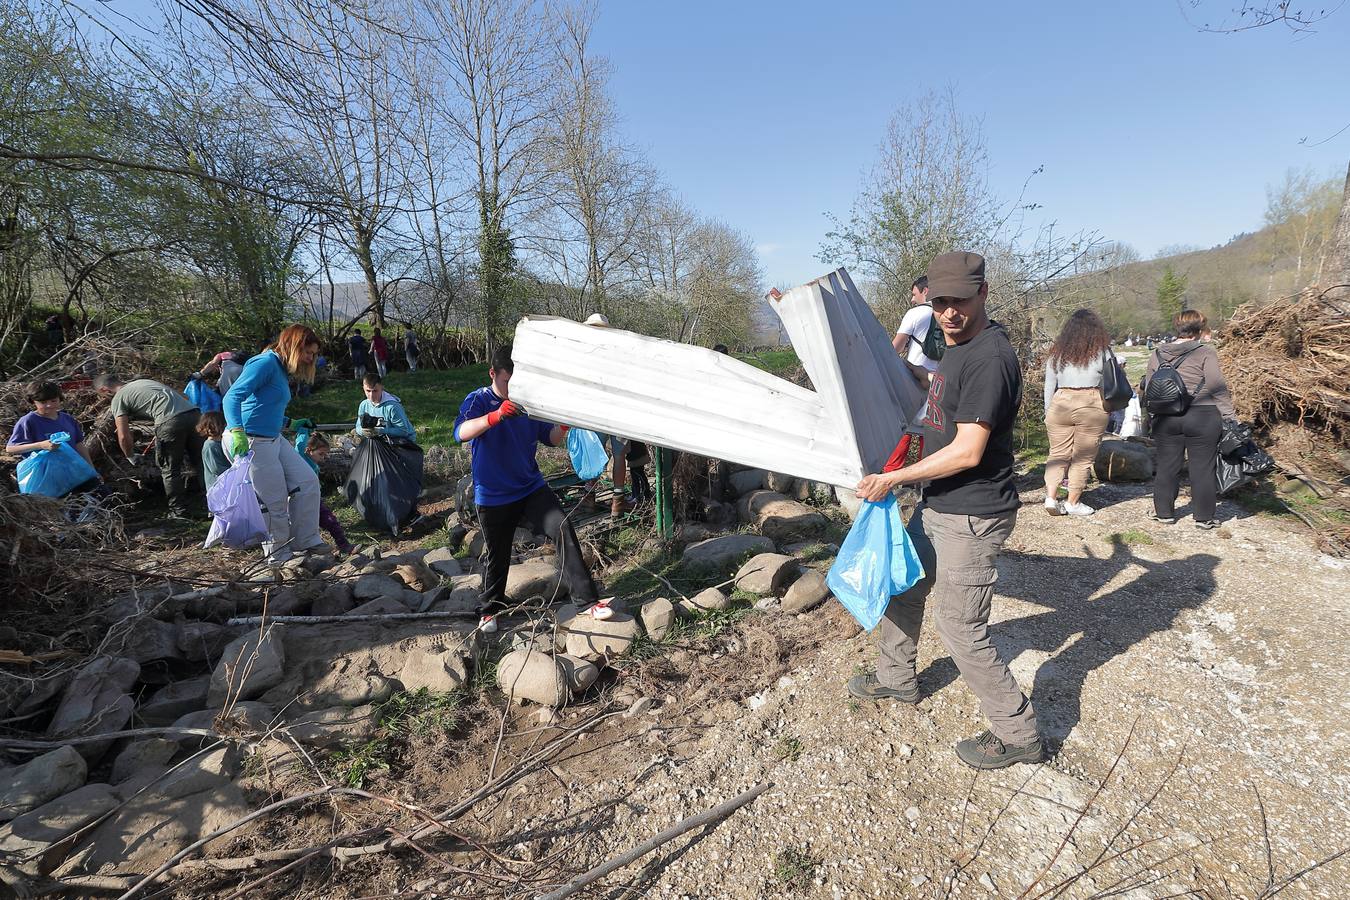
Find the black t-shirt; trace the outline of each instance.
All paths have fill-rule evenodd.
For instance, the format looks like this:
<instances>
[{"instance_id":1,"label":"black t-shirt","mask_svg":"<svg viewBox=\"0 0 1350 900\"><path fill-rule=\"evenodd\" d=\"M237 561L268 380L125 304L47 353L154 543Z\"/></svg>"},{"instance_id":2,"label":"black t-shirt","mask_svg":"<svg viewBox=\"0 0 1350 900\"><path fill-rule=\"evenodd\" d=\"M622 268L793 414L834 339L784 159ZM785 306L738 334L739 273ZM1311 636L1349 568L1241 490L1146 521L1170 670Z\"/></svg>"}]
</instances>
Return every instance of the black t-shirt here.
<instances>
[{"instance_id":1,"label":"black t-shirt","mask_svg":"<svg viewBox=\"0 0 1350 900\"><path fill-rule=\"evenodd\" d=\"M948 346L937 371L931 378L926 414L922 421L925 457L945 447L954 440L958 423L987 423L992 430L980 463L961 473L931 482L924 492L928 506L938 512L989 517L1014 510L1021 506L1013 480L1014 454L1012 444L1013 425L1022 399L1021 373L1016 355L1002 327L993 322L969 341Z\"/></svg>"}]
</instances>

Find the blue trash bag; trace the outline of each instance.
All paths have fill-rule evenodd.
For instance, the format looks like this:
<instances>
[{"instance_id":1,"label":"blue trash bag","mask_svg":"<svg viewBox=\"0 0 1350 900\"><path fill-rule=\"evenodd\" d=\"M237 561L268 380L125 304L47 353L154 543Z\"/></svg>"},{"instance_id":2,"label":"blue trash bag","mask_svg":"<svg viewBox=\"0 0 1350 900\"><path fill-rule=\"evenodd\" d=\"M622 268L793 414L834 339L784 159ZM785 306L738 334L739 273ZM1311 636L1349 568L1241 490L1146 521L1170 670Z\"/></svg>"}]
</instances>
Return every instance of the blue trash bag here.
<instances>
[{"instance_id":1,"label":"blue trash bag","mask_svg":"<svg viewBox=\"0 0 1350 900\"><path fill-rule=\"evenodd\" d=\"M609 460L602 441L596 432L584 429L573 428L568 431L567 444L575 472L581 480L588 481L597 477L607 469Z\"/></svg>"},{"instance_id":2,"label":"blue trash bag","mask_svg":"<svg viewBox=\"0 0 1350 900\"><path fill-rule=\"evenodd\" d=\"M197 406L201 413L219 411L223 409L222 399L216 390L206 383L199 376L193 376L185 387L184 394L190 402Z\"/></svg>"},{"instance_id":3,"label":"blue trash bag","mask_svg":"<svg viewBox=\"0 0 1350 900\"><path fill-rule=\"evenodd\" d=\"M866 631L872 631L881 619L891 598L906 591L926 574L903 521L894 496L879 502L864 502L854 523L845 539L827 576L827 583L834 595Z\"/></svg>"},{"instance_id":4,"label":"blue trash bag","mask_svg":"<svg viewBox=\"0 0 1350 900\"><path fill-rule=\"evenodd\" d=\"M19 489L21 493L61 498L85 482L98 478L98 473L69 443L70 435L66 432L55 432L48 438L56 445L55 449L37 451L28 455L17 464L16 473Z\"/></svg>"},{"instance_id":5,"label":"blue trash bag","mask_svg":"<svg viewBox=\"0 0 1350 900\"><path fill-rule=\"evenodd\" d=\"M238 550L262 543L268 536L267 526L253 484L250 471L252 453L248 452L236 459L228 470L220 475L207 493L207 505L214 518L203 547L208 548L218 543Z\"/></svg>"}]
</instances>

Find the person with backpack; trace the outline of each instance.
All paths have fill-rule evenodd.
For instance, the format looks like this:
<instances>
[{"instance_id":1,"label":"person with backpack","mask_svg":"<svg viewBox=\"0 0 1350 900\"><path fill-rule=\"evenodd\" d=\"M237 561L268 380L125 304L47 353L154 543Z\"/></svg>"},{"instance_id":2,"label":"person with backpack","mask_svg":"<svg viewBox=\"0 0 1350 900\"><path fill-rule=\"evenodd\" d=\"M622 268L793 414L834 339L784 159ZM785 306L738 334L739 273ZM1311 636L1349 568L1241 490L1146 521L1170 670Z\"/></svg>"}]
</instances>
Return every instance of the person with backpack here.
<instances>
[{"instance_id":1,"label":"person with backpack","mask_svg":"<svg viewBox=\"0 0 1350 900\"><path fill-rule=\"evenodd\" d=\"M1114 364L1109 335L1100 316L1091 310L1081 309L1074 312L1065 323L1046 357L1044 396L1045 420L1050 447L1045 469L1045 511L1051 515L1089 516L1095 514L1095 509L1080 501L1108 420L1102 389L1105 363ZM1059 485L1068 474L1068 502L1061 503L1056 496Z\"/></svg>"},{"instance_id":2,"label":"person with backpack","mask_svg":"<svg viewBox=\"0 0 1350 900\"><path fill-rule=\"evenodd\" d=\"M893 346L921 387L926 391L932 374L937 371L939 363L945 351L945 339L936 322L931 305L927 303L928 287L928 276L921 276L912 283L911 292L912 308L906 312L893 340Z\"/></svg>"},{"instance_id":3,"label":"person with backpack","mask_svg":"<svg viewBox=\"0 0 1350 900\"><path fill-rule=\"evenodd\" d=\"M1152 432L1156 447L1156 465L1153 519L1164 524L1174 524L1182 463L1184 456L1190 478L1192 515L1197 528L1207 530L1219 527L1215 517L1217 498L1217 453L1225 418L1235 418L1231 395L1219 365L1218 355L1210 344L1206 317L1197 310L1184 310L1174 318L1177 341L1158 345L1149 360L1143 391L1143 403L1152 418Z\"/></svg>"}]
</instances>

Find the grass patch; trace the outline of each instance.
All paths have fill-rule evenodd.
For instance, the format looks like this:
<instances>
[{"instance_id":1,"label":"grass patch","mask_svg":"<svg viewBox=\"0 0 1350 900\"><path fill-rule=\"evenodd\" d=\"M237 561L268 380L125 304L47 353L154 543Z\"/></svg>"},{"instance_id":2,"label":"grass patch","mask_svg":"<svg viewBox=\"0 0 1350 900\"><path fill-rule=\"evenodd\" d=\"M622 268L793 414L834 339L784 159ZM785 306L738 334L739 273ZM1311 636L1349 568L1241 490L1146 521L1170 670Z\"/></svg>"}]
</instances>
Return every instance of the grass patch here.
<instances>
[{"instance_id":1,"label":"grass patch","mask_svg":"<svg viewBox=\"0 0 1350 900\"><path fill-rule=\"evenodd\" d=\"M774 749L775 757L781 761L799 762L804 750L804 745L800 738L792 735L784 735L777 742Z\"/></svg>"},{"instance_id":2,"label":"grass patch","mask_svg":"<svg viewBox=\"0 0 1350 900\"><path fill-rule=\"evenodd\" d=\"M1155 541L1151 535L1141 529L1131 529L1126 531L1107 534L1104 539L1111 544L1121 544L1129 546L1140 546L1153 545Z\"/></svg>"},{"instance_id":3,"label":"grass patch","mask_svg":"<svg viewBox=\"0 0 1350 900\"><path fill-rule=\"evenodd\" d=\"M822 860L812 853L804 846L784 848L775 855L773 874L776 881L785 889L795 891L808 889Z\"/></svg>"},{"instance_id":4,"label":"grass patch","mask_svg":"<svg viewBox=\"0 0 1350 900\"><path fill-rule=\"evenodd\" d=\"M463 724L466 693L462 691L436 693L422 688L414 692L398 692L375 707L375 716L379 724L377 734L368 741L339 749L328 755L325 762L333 778L349 788L362 789L375 774L389 770L406 742L449 735Z\"/></svg>"},{"instance_id":5,"label":"grass patch","mask_svg":"<svg viewBox=\"0 0 1350 900\"><path fill-rule=\"evenodd\" d=\"M731 630L755 611L751 606L733 604L728 609L703 612L693 616L679 616L661 639L655 640L644 634L638 637L624 657L636 661L642 661L667 654L672 647L703 643L717 638Z\"/></svg>"},{"instance_id":6,"label":"grass patch","mask_svg":"<svg viewBox=\"0 0 1350 900\"><path fill-rule=\"evenodd\" d=\"M337 750L328 757L328 765L334 778L348 788L363 789L366 785L367 779L377 772L390 770L390 762L388 755L391 748L387 739L378 737L360 745Z\"/></svg>"},{"instance_id":7,"label":"grass patch","mask_svg":"<svg viewBox=\"0 0 1350 900\"><path fill-rule=\"evenodd\" d=\"M739 354L735 354L736 358L748 364L777 376L785 377L801 366L800 359L791 347Z\"/></svg>"},{"instance_id":8,"label":"grass patch","mask_svg":"<svg viewBox=\"0 0 1350 900\"><path fill-rule=\"evenodd\" d=\"M399 398L417 431L420 446L454 446L453 425L464 397L473 390L488 384L487 365L478 365L456 369L439 370L423 369L415 373L391 372L385 378L384 387ZM308 397L295 397L287 409L292 418L310 417L321 423L355 422L357 409L364 396L360 383L353 379L330 379Z\"/></svg>"}]
</instances>

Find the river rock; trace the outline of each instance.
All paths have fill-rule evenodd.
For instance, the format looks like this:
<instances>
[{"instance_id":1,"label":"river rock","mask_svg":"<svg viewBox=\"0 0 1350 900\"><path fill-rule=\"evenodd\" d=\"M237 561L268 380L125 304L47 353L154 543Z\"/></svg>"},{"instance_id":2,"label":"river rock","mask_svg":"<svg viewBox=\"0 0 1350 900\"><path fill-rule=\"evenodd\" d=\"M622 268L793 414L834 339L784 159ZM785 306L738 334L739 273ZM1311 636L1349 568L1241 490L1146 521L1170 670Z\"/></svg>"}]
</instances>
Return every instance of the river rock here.
<instances>
[{"instance_id":1,"label":"river rock","mask_svg":"<svg viewBox=\"0 0 1350 900\"><path fill-rule=\"evenodd\" d=\"M394 568L391 574L409 588L416 591L421 592L430 590L439 584L439 577L425 564L421 562L404 562Z\"/></svg>"},{"instance_id":2,"label":"river rock","mask_svg":"<svg viewBox=\"0 0 1350 900\"><path fill-rule=\"evenodd\" d=\"M528 700L544 706L555 707L564 705L570 696L566 672L562 664L549 654L526 650L518 650L507 654L498 664L497 675L498 684L503 692L517 703Z\"/></svg>"},{"instance_id":3,"label":"river rock","mask_svg":"<svg viewBox=\"0 0 1350 900\"><path fill-rule=\"evenodd\" d=\"M687 566L722 571L751 555L773 551L774 543L772 539L761 535L741 534L729 534L712 538L690 545L683 550L682 559Z\"/></svg>"},{"instance_id":4,"label":"river rock","mask_svg":"<svg viewBox=\"0 0 1350 900\"><path fill-rule=\"evenodd\" d=\"M816 570L806 570L788 589L782 601L782 611L789 613L804 612L819 605L827 599L831 593L824 574Z\"/></svg>"},{"instance_id":5,"label":"river rock","mask_svg":"<svg viewBox=\"0 0 1350 900\"><path fill-rule=\"evenodd\" d=\"M1094 472L1099 480L1105 482L1133 482L1148 481L1153 478L1155 467L1153 449L1144 443L1126 440L1103 440L1099 446L1094 462Z\"/></svg>"},{"instance_id":6,"label":"river rock","mask_svg":"<svg viewBox=\"0 0 1350 900\"><path fill-rule=\"evenodd\" d=\"M271 626L261 636L256 632L251 632L237 639L227 646L212 675L208 698L209 705L220 708L227 699L251 699L260 695L282 680L285 663L285 652L282 630L276 626Z\"/></svg>"},{"instance_id":7,"label":"river rock","mask_svg":"<svg viewBox=\"0 0 1350 900\"><path fill-rule=\"evenodd\" d=\"M429 550L423 558L423 562L437 574L444 577L452 577L462 574L462 568L451 547L442 547Z\"/></svg>"},{"instance_id":8,"label":"river rock","mask_svg":"<svg viewBox=\"0 0 1350 900\"><path fill-rule=\"evenodd\" d=\"M64 746L33 759L19 766L0 771L0 822L7 822L44 804L84 785L87 775L87 766L84 758L72 746Z\"/></svg>"},{"instance_id":9,"label":"river rock","mask_svg":"<svg viewBox=\"0 0 1350 900\"><path fill-rule=\"evenodd\" d=\"M47 735L58 737L113 732L126 728L134 709L134 702L129 692L140 675L140 666L134 660L111 657L99 657L83 667L69 685L47 729ZM80 753L88 762L96 762L111 745L107 742L78 744Z\"/></svg>"},{"instance_id":10,"label":"river rock","mask_svg":"<svg viewBox=\"0 0 1350 900\"><path fill-rule=\"evenodd\" d=\"M776 472L767 472L764 481L764 485L767 490L785 495L790 495L795 492L797 480L794 476Z\"/></svg>"},{"instance_id":11,"label":"river rock","mask_svg":"<svg viewBox=\"0 0 1350 900\"><path fill-rule=\"evenodd\" d=\"M551 561L536 558L511 566L509 571L505 590L507 598L514 602L522 602L540 596L546 600L555 600L568 595L567 585L563 582L559 569Z\"/></svg>"},{"instance_id":12,"label":"river rock","mask_svg":"<svg viewBox=\"0 0 1350 900\"><path fill-rule=\"evenodd\" d=\"M352 616L405 614L411 612L410 607L403 600L404 592L401 588L395 596L383 596L361 604L349 610L346 615Z\"/></svg>"},{"instance_id":13,"label":"river rock","mask_svg":"<svg viewBox=\"0 0 1350 900\"><path fill-rule=\"evenodd\" d=\"M793 541L818 534L828 527L828 521L821 513L798 501L790 499L782 493L770 491L756 491L738 500L738 514L742 522L754 525L762 534L776 541Z\"/></svg>"},{"instance_id":14,"label":"river rock","mask_svg":"<svg viewBox=\"0 0 1350 900\"><path fill-rule=\"evenodd\" d=\"M640 634L639 624L633 616L622 613L615 613L609 619L597 620L588 616L577 616L569 622L566 646L568 654L583 659L604 663L625 653Z\"/></svg>"},{"instance_id":15,"label":"river rock","mask_svg":"<svg viewBox=\"0 0 1350 900\"><path fill-rule=\"evenodd\" d=\"M738 497L764 488L766 473L763 469L748 469L732 473L727 480L732 494Z\"/></svg>"},{"instance_id":16,"label":"river rock","mask_svg":"<svg viewBox=\"0 0 1350 900\"><path fill-rule=\"evenodd\" d=\"M582 693L590 688L596 681L599 675L599 668L592 662L566 654L559 654L555 658L562 665L569 688L575 694Z\"/></svg>"},{"instance_id":17,"label":"river rock","mask_svg":"<svg viewBox=\"0 0 1350 900\"><path fill-rule=\"evenodd\" d=\"M437 652L420 652L416 650L408 654L398 677L405 690L412 692L424 688L433 693L446 693L461 687L468 681L470 665L468 645L461 640L457 646Z\"/></svg>"},{"instance_id":18,"label":"river rock","mask_svg":"<svg viewBox=\"0 0 1350 900\"><path fill-rule=\"evenodd\" d=\"M152 737L132 741L116 755L112 764L110 779L115 784L120 784L129 780L146 770L163 771L180 749L179 742L168 738Z\"/></svg>"},{"instance_id":19,"label":"river rock","mask_svg":"<svg viewBox=\"0 0 1350 900\"><path fill-rule=\"evenodd\" d=\"M654 640L661 640L665 636L676 619L676 610L674 605L668 598L656 598L643 603L639 615L644 631Z\"/></svg>"},{"instance_id":20,"label":"river rock","mask_svg":"<svg viewBox=\"0 0 1350 900\"><path fill-rule=\"evenodd\" d=\"M95 783L86 785L46 803L14 819L0 834L0 857L30 856L63 839L116 807L121 801L118 792L108 785Z\"/></svg>"},{"instance_id":21,"label":"river rock","mask_svg":"<svg viewBox=\"0 0 1350 900\"><path fill-rule=\"evenodd\" d=\"M313 602L311 613L316 616L337 616L347 614L355 605L354 589L350 582L340 581L326 586L322 595Z\"/></svg>"},{"instance_id":22,"label":"river rock","mask_svg":"<svg viewBox=\"0 0 1350 900\"><path fill-rule=\"evenodd\" d=\"M361 576L357 579L353 587L353 593L356 600L361 601L367 601L386 596L400 596L405 586L403 582L390 575L377 572L373 572Z\"/></svg>"},{"instance_id":23,"label":"river rock","mask_svg":"<svg viewBox=\"0 0 1350 900\"><path fill-rule=\"evenodd\" d=\"M154 726L168 725L190 712L207 707L211 676L207 675L198 678L183 680L165 686L141 703L137 710L137 715L146 725Z\"/></svg>"},{"instance_id":24,"label":"river rock","mask_svg":"<svg viewBox=\"0 0 1350 900\"><path fill-rule=\"evenodd\" d=\"M738 589L764 596L778 596L792 581L798 573L799 565L796 559L788 555L776 553L763 553L751 558L740 568L735 577L735 584Z\"/></svg>"},{"instance_id":25,"label":"river rock","mask_svg":"<svg viewBox=\"0 0 1350 900\"><path fill-rule=\"evenodd\" d=\"M159 660L180 660L184 658L178 642L178 627L171 623L147 617L137 622L127 635L120 654L141 664Z\"/></svg>"},{"instance_id":26,"label":"river rock","mask_svg":"<svg viewBox=\"0 0 1350 900\"><path fill-rule=\"evenodd\" d=\"M238 632L219 624L200 621L188 621L177 626L176 643L184 659L190 662L207 663L218 660L224 649Z\"/></svg>"},{"instance_id":27,"label":"river rock","mask_svg":"<svg viewBox=\"0 0 1350 900\"><path fill-rule=\"evenodd\" d=\"M691 616L727 609L730 605L730 597L720 589L715 587L710 587L687 599L681 599L678 604L678 609L681 614Z\"/></svg>"}]
</instances>

